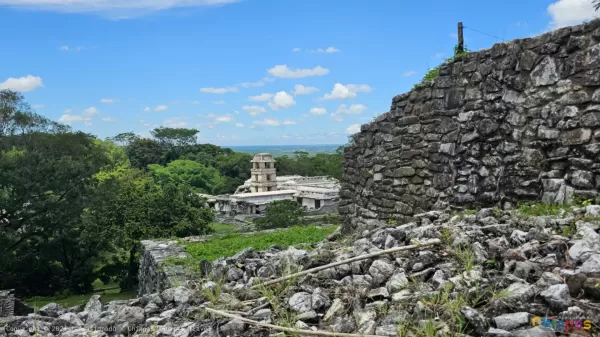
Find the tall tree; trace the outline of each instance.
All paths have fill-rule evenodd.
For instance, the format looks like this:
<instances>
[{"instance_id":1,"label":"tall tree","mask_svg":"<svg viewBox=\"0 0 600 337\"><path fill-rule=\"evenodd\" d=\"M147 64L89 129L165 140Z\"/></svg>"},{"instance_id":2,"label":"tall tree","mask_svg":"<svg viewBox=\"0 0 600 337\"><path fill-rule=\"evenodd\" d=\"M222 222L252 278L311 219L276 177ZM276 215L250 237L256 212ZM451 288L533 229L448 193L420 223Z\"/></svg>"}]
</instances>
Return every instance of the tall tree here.
<instances>
[{"instance_id":1,"label":"tall tree","mask_svg":"<svg viewBox=\"0 0 600 337\"><path fill-rule=\"evenodd\" d=\"M122 133L118 134L114 137L110 138L107 139L121 146L128 146L128 145L141 138L133 132L125 132L127 133Z\"/></svg>"},{"instance_id":2,"label":"tall tree","mask_svg":"<svg viewBox=\"0 0 600 337\"><path fill-rule=\"evenodd\" d=\"M151 131L152 136L160 142L163 145L170 147L179 146L187 146L195 144L197 140L197 135L199 131L195 129L183 128L177 128L159 127Z\"/></svg>"},{"instance_id":3,"label":"tall tree","mask_svg":"<svg viewBox=\"0 0 600 337\"><path fill-rule=\"evenodd\" d=\"M139 169L146 170L148 165L153 164L158 164L163 162L166 151L156 140L142 138L135 140L127 147L126 152L132 166Z\"/></svg>"}]
</instances>

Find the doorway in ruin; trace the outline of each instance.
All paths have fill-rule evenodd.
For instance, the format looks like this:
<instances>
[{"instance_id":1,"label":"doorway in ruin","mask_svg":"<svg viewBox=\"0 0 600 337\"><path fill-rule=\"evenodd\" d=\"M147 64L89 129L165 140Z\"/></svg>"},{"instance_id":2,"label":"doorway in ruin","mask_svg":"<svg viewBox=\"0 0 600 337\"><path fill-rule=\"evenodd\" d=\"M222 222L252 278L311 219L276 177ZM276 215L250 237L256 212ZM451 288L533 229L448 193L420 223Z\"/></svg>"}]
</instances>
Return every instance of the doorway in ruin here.
<instances>
[{"instance_id":1,"label":"doorway in ruin","mask_svg":"<svg viewBox=\"0 0 600 337\"><path fill-rule=\"evenodd\" d=\"M321 208L321 200L315 200L315 209L317 209Z\"/></svg>"}]
</instances>

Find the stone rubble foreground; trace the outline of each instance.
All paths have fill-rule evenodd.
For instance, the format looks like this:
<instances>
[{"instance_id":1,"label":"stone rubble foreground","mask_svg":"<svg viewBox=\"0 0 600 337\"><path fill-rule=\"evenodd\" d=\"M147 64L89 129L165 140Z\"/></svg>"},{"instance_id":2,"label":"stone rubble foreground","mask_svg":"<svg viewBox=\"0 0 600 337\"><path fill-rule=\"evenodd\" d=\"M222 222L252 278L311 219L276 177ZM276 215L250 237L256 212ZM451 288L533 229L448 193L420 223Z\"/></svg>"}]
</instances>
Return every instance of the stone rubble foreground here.
<instances>
[{"instance_id":1,"label":"stone rubble foreground","mask_svg":"<svg viewBox=\"0 0 600 337\"><path fill-rule=\"evenodd\" d=\"M206 306L239 314L252 320L301 329L389 336L422 336L428 329L438 336L509 336L522 337L553 336L553 333L532 328L533 317L556 316L564 320L589 320L593 326L600 326L600 205L591 205L566 211L558 216L519 217L516 212L487 208L470 215L453 215L446 212L434 211L416 215L414 222L394 227L389 225L364 231L351 238L335 233L310 252L293 248L282 250L275 247L261 253L247 249L230 258L221 258L211 264L203 263L198 278L187 284L127 301L101 302L100 295L93 296L83 308L62 308L56 304L49 304L26 317L11 317L0 322L0 337L54 337L158 336L162 337L223 336L274 336L283 334L233 319L212 316L202 309ZM441 245L353 262L272 287L250 288L264 280L369 253L441 238ZM570 238L560 235L571 232Z\"/></svg>"}]
</instances>

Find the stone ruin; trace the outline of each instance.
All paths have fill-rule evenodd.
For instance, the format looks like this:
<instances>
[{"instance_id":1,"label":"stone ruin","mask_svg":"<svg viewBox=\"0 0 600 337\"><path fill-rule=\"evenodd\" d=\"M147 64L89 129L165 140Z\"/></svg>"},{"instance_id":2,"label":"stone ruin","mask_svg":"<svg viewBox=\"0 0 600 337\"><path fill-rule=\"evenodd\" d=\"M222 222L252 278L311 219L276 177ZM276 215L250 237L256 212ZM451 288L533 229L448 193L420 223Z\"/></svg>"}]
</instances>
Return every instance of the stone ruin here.
<instances>
[{"instance_id":1,"label":"stone ruin","mask_svg":"<svg viewBox=\"0 0 600 337\"><path fill-rule=\"evenodd\" d=\"M587 24L559 29L537 37L496 44L490 49L473 52L441 65L438 79L418 85L411 91L393 98L390 110L362 127L345 150L345 174L342 184L339 212L343 215L346 231L388 220L407 221L415 214L426 211L446 209L450 206L474 205L485 206L531 200L553 203L569 202L574 198L595 198L599 196L600 178L600 31L600 21L596 20Z\"/></svg>"}]
</instances>

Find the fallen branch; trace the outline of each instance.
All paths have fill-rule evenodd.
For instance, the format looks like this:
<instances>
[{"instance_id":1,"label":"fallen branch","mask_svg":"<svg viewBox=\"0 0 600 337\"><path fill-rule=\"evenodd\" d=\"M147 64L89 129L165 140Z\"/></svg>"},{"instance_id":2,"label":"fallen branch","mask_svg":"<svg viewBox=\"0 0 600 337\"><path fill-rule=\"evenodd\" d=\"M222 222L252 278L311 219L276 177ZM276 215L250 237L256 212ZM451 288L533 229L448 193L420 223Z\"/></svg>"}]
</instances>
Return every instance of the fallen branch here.
<instances>
[{"instance_id":1,"label":"fallen branch","mask_svg":"<svg viewBox=\"0 0 600 337\"><path fill-rule=\"evenodd\" d=\"M390 249L372 253L355 257L345 260L336 262L326 265L317 267L296 273L287 275L277 279L272 280L252 286L250 289L256 289L261 286L273 284L293 278L317 272L341 265L342 265L382 255L387 254L403 251L418 249L424 247L435 245L441 242L438 238L430 241L420 244L392 248Z\"/></svg>"},{"instance_id":2,"label":"fallen branch","mask_svg":"<svg viewBox=\"0 0 600 337\"><path fill-rule=\"evenodd\" d=\"M222 316L227 317L234 319L254 325L269 328L277 331L288 332L298 334L313 336L324 336L347 337L382 337L384 336L372 335L353 334L345 333L338 333L322 331L317 331L307 330L288 328L256 321L252 320L239 316L231 314L221 311L206 307L204 309L209 312L215 314Z\"/></svg>"}]
</instances>

